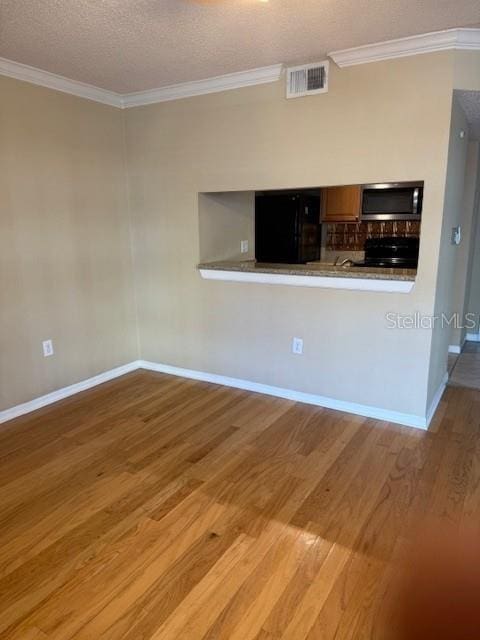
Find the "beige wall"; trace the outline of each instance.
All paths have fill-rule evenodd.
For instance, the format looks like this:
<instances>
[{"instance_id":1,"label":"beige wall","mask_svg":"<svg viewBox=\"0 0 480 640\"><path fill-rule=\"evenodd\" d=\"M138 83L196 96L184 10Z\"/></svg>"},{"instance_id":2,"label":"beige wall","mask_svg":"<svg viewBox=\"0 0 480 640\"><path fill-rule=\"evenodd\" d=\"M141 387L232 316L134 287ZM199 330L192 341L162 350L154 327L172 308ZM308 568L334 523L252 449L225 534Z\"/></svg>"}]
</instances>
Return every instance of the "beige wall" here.
<instances>
[{"instance_id":1,"label":"beige wall","mask_svg":"<svg viewBox=\"0 0 480 640\"><path fill-rule=\"evenodd\" d=\"M454 55L454 77L453 79L454 89L463 90L471 90L480 91L480 75L479 71L480 65L480 51L457 51Z\"/></svg>"},{"instance_id":2,"label":"beige wall","mask_svg":"<svg viewBox=\"0 0 480 640\"><path fill-rule=\"evenodd\" d=\"M443 216L441 250L436 288L435 314L452 312L454 308L454 287L455 263L458 250L450 244L451 228L461 223L463 189L465 182L465 167L468 138L460 139L458 133L459 128L468 129L464 113L457 103L453 101L448 158L448 173L445 186L445 199ZM452 54L453 62L453 90L480 90L480 51L463 51ZM436 329L432 337L428 395L428 404L432 400L446 372L447 355L451 332L448 327Z\"/></svg>"},{"instance_id":3,"label":"beige wall","mask_svg":"<svg viewBox=\"0 0 480 640\"><path fill-rule=\"evenodd\" d=\"M475 237L473 245L472 265L469 271L470 275L467 284L467 312L480 316L480 220L477 219L480 215L479 209L480 201L480 171L478 174L475 197L476 201L476 205L474 202L475 215L477 216ZM454 64L454 89L465 90L480 91L480 51L464 51L455 53Z\"/></svg>"},{"instance_id":4,"label":"beige wall","mask_svg":"<svg viewBox=\"0 0 480 640\"><path fill-rule=\"evenodd\" d=\"M199 261L206 262L222 260L255 259L255 192L251 191L223 193L200 193L198 205L199 217ZM241 241L248 241L248 252L241 254Z\"/></svg>"},{"instance_id":5,"label":"beige wall","mask_svg":"<svg viewBox=\"0 0 480 640\"><path fill-rule=\"evenodd\" d=\"M448 334L426 330L388 330L385 314L430 314L450 300L452 283L438 267L440 246L452 262L444 234L452 222L452 202L445 202L446 217L441 238L453 87L474 89L480 56L471 52L456 54L446 52L340 69L332 65L329 94L286 101L282 82L122 111L5 78L0 78L0 243L0 410L141 357L154 361L235 377L422 416L444 374ZM216 248L226 228L218 229L213 248L204 232L199 193L418 179L426 181L419 272L413 293L406 295L202 281L196 269L199 259ZM52 337L57 351L53 358L43 359L40 341ZM293 356L290 351L292 336L304 337L304 356ZM239 235L251 229L251 216L237 218Z\"/></svg>"},{"instance_id":6,"label":"beige wall","mask_svg":"<svg viewBox=\"0 0 480 640\"><path fill-rule=\"evenodd\" d=\"M128 110L126 117L131 210L133 219L137 294L142 357L154 361L231 376L418 415L425 415L432 336L430 330L388 330L385 313L433 313L441 230L452 93L453 54L441 53L341 69L331 66L330 93L303 99L285 101L283 82ZM195 269L199 259L198 192L298 187L415 179L426 180L419 273L414 290L410 295L341 291L203 281ZM304 356L292 356L290 349L292 336L304 337Z\"/></svg>"},{"instance_id":7,"label":"beige wall","mask_svg":"<svg viewBox=\"0 0 480 640\"><path fill-rule=\"evenodd\" d=\"M468 141L468 126L464 112L454 97L452 104L447 171L443 212L440 254L437 276L436 293L434 315L439 320L436 324L433 332L428 397L429 402L433 398L447 370L447 358L452 329L448 323L441 321L443 314L448 320L456 310L454 306L454 290L456 261L460 250L460 246L451 244L452 228L461 224L462 218L463 191L465 182L466 164ZM462 130L466 133L464 138L459 137Z\"/></svg>"},{"instance_id":8,"label":"beige wall","mask_svg":"<svg viewBox=\"0 0 480 640\"><path fill-rule=\"evenodd\" d=\"M477 224L477 211L478 207L477 196L477 186L480 167L479 162L479 142L471 140L468 144L466 154L465 181L464 181L460 223L462 230L462 241L456 252L455 275L453 288L454 298L453 310L462 318L462 326L453 327L450 342L452 346L461 347L466 337L466 315L468 311L468 302L470 294L472 269L475 250L475 239Z\"/></svg>"},{"instance_id":9,"label":"beige wall","mask_svg":"<svg viewBox=\"0 0 480 640\"><path fill-rule=\"evenodd\" d=\"M123 113L119 110L0 76L0 410L17 404L131 361L137 357L137 353L123 148ZM54 339L55 357L43 358L41 342L48 338Z\"/></svg>"},{"instance_id":10,"label":"beige wall","mask_svg":"<svg viewBox=\"0 0 480 640\"><path fill-rule=\"evenodd\" d=\"M478 171L477 176L473 207L474 211L474 235L471 254L471 263L469 266L469 275L467 284L466 301L466 307L467 313L474 314L477 320L477 325L475 329L468 332L473 334L480 332L479 320L480 316L480 143L476 143L478 153L477 160L478 162L477 167Z\"/></svg>"}]
</instances>

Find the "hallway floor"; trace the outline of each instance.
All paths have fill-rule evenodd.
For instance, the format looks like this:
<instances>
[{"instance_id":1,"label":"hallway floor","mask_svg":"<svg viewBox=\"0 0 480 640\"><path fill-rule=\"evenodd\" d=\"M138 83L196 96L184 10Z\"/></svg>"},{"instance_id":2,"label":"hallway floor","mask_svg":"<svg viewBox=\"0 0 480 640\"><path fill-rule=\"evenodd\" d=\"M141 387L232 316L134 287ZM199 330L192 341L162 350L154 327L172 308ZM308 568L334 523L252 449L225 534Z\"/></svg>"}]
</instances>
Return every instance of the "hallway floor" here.
<instances>
[{"instance_id":1,"label":"hallway floor","mask_svg":"<svg viewBox=\"0 0 480 640\"><path fill-rule=\"evenodd\" d=\"M476 389L480 389L480 343L476 342L466 342L464 347L460 356L449 355L449 372L450 378L448 383L452 386L466 387Z\"/></svg>"}]
</instances>

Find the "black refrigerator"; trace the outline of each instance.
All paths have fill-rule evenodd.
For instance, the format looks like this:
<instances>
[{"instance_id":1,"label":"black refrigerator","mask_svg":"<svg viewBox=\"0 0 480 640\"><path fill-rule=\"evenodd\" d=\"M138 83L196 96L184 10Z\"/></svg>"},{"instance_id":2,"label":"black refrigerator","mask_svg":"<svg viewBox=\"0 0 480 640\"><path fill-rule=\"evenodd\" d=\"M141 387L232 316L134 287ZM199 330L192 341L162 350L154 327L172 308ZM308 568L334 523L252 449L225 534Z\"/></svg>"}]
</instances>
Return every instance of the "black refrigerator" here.
<instances>
[{"instance_id":1,"label":"black refrigerator","mask_svg":"<svg viewBox=\"0 0 480 640\"><path fill-rule=\"evenodd\" d=\"M256 193L255 204L255 255L257 262L298 264L318 260L320 256L321 233L320 218L320 191L312 191L305 192L293 191L273 192L262 192Z\"/></svg>"}]
</instances>

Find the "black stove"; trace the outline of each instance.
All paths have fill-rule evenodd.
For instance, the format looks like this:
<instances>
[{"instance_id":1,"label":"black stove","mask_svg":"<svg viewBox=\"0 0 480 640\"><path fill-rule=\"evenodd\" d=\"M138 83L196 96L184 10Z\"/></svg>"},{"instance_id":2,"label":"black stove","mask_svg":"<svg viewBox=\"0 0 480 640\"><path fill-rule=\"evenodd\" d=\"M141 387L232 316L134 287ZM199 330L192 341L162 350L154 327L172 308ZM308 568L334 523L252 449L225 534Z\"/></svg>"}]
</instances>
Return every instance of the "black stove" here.
<instances>
[{"instance_id":1,"label":"black stove","mask_svg":"<svg viewBox=\"0 0 480 640\"><path fill-rule=\"evenodd\" d=\"M355 264L358 266L385 268L416 269L418 264L419 246L419 237L384 237L382 238L371 238L366 240L365 245L365 257L364 262Z\"/></svg>"}]
</instances>

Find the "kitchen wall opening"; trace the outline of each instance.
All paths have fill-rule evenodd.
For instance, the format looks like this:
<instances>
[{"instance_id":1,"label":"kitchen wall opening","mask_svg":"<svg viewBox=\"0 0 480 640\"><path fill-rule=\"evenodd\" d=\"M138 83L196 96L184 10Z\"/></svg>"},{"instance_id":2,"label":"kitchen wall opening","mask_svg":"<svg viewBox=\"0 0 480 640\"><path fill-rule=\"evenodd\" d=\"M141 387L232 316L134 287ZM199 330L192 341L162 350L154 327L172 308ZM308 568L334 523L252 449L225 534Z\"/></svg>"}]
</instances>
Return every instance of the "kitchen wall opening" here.
<instances>
[{"instance_id":1,"label":"kitchen wall opening","mask_svg":"<svg viewBox=\"0 0 480 640\"><path fill-rule=\"evenodd\" d=\"M199 194L200 262L207 263L217 261L251 261L257 264L328 265L343 267L356 267L416 269L418 264L424 184L420 181L412 182L396 182L295 189L251 191Z\"/></svg>"}]
</instances>

